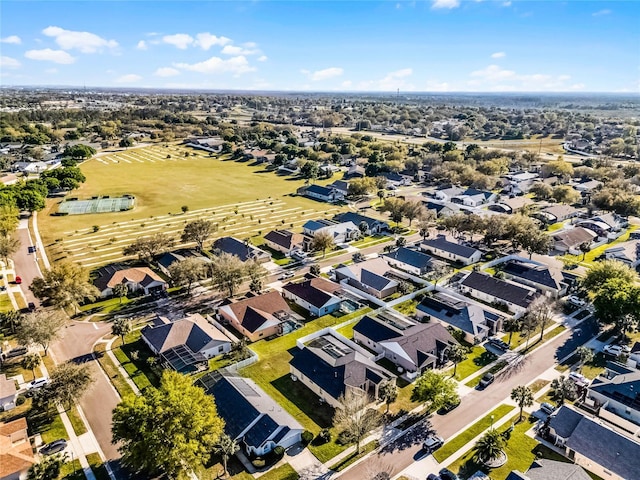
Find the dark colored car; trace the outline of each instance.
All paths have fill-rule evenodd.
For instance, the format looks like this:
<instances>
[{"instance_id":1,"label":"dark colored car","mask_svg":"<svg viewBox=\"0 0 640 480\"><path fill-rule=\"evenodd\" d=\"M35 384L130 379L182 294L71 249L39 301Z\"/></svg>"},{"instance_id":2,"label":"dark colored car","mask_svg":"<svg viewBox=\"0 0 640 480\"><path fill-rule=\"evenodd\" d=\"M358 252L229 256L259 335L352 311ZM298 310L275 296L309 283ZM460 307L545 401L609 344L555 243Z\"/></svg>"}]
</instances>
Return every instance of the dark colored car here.
<instances>
[{"instance_id":1,"label":"dark colored car","mask_svg":"<svg viewBox=\"0 0 640 480\"><path fill-rule=\"evenodd\" d=\"M434 474L430 474L427 476L427 480L443 480L438 475Z\"/></svg>"},{"instance_id":2,"label":"dark colored car","mask_svg":"<svg viewBox=\"0 0 640 480\"><path fill-rule=\"evenodd\" d=\"M67 441L64 439L59 439L44 445L40 450L40 454L45 455L52 455L60 452L65 449L67 445Z\"/></svg>"},{"instance_id":3,"label":"dark colored car","mask_svg":"<svg viewBox=\"0 0 640 480\"><path fill-rule=\"evenodd\" d=\"M444 468L440 470L439 475L442 480L460 480L460 476L459 478L455 473L446 468Z\"/></svg>"},{"instance_id":4,"label":"dark colored car","mask_svg":"<svg viewBox=\"0 0 640 480\"><path fill-rule=\"evenodd\" d=\"M479 388L483 389L485 388L493 382L495 378L493 374L492 374L488 372L483 375L483 376L478 384Z\"/></svg>"},{"instance_id":5,"label":"dark colored car","mask_svg":"<svg viewBox=\"0 0 640 480\"><path fill-rule=\"evenodd\" d=\"M36 310L36 306L34 302L29 302L28 305L28 310L32 312Z\"/></svg>"},{"instance_id":6,"label":"dark colored car","mask_svg":"<svg viewBox=\"0 0 640 480\"><path fill-rule=\"evenodd\" d=\"M12 358L20 356L25 355L28 351L27 347L21 346L17 347L16 347L11 350L7 352L2 354L4 359Z\"/></svg>"},{"instance_id":7,"label":"dark colored car","mask_svg":"<svg viewBox=\"0 0 640 480\"><path fill-rule=\"evenodd\" d=\"M488 343L497 348L504 350L509 350L509 346L507 343L500 339L496 338L489 338Z\"/></svg>"}]
</instances>

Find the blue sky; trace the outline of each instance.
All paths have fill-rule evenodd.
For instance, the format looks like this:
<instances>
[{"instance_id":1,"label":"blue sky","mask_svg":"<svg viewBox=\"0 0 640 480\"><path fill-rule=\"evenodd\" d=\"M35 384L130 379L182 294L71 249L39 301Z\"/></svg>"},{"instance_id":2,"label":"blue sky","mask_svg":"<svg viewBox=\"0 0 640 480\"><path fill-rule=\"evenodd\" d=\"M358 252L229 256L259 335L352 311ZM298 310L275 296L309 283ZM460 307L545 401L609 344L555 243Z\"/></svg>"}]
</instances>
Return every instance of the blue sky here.
<instances>
[{"instance_id":1,"label":"blue sky","mask_svg":"<svg viewBox=\"0 0 640 480\"><path fill-rule=\"evenodd\" d=\"M611 2L574 0L564 1L476 0L302 1L129 1L39 1L1 1L0 6L0 85L50 85L272 90L349 91L529 91L640 92L640 3L634 0Z\"/></svg>"}]
</instances>

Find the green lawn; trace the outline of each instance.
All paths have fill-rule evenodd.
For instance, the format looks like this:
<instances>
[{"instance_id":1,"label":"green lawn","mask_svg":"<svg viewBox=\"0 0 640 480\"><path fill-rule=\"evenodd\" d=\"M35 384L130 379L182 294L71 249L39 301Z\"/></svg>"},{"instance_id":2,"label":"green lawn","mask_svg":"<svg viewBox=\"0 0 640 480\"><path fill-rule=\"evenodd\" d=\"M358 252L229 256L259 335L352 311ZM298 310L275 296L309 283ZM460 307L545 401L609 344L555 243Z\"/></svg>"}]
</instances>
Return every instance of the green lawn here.
<instances>
[{"instance_id":1,"label":"green lawn","mask_svg":"<svg viewBox=\"0 0 640 480\"><path fill-rule=\"evenodd\" d=\"M378 440L373 441L361 446L361 449L359 454L354 453L348 456L344 459L329 468L334 471L339 472L345 469L369 453L374 450L380 445Z\"/></svg>"},{"instance_id":2,"label":"green lawn","mask_svg":"<svg viewBox=\"0 0 640 480\"><path fill-rule=\"evenodd\" d=\"M443 447L434 452L434 457L440 464L473 439L479 435L485 430L491 427L492 421L491 417L493 416L493 423L495 423L514 409L515 406L502 404L476 422L464 431L452 439L446 442Z\"/></svg>"},{"instance_id":3,"label":"green lawn","mask_svg":"<svg viewBox=\"0 0 640 480\"><path fill-rule=\"evenodd\" d=\"M416 313L418 304L421 302L415 299L411 299L392 307L397 311L405 315L410 316L414 315Z\"/></svg>"},{"instance_id":4,"label":"green lawn","mask_svg":"<svg viewBox=\"0 0 640 480\"><path fill-rule=\"evenodd\" d=\"M564 226L564 222L558 222L553 224L552 224L547 227L547 231L550 232L555 232L563 228Z\"/></svg>"},{"instance_id":5,"label":"green lawn","mask_svg":"<svg viewBox=\"0 0 640 480\"><path fill-rule=\"evenodd\" d=\"M120 342L119 338L113 345L113 353L139 389L142 390L150 386L158 386L160 379L155 369L149 365L148 359L154 356L141 338L141 330L135 330L125 336L125 344L115 347Z\"/></svg>"},{"instance_id":6,"label":"green lawn","mask_svg":"<svg viewBox=\"0 0 640 480\"><path fill-rule=\"evenodd\" d=\"M304 428L316 434L323 428L328 428L332 426L333 409L325 404L320 404L316 395L299 382L293 382L289 374L289 362L292 357L291 351L296 347L296 340L313 332L360 316L369 311L368 307L357 312L337 318L332 315L327 315L308 322L301 328L284 336L269 340L262 340L251 345L251 349L261 358L258 362L243 369L241 374L252 379L259 385L280 405L302 424ZM332 441L322 445L310 445L310 449L323 462L332 458L346 447ZM338 431L332 430L332 438L336 439Z\"/></svg>"},{"instance_id":7,"label":"green lawn","mask_svg":"<svg viewBox=\"0 0 640 480\"><path fill-rule=\"evenodd\" d=\"M91 453L86 456L87 460L90 465L93 472L97 480L109 480L110 478L106 469L106 468L100 458L99 453Z\"/></svg>"},{"instance_id":8,"label":"green lawn","mask_svg":"<svg viewBox=\"0 0 640 480\"><path fill-rule=\"evenodd\" d=\"M351 243L350 245L361 249L388 242L393 241L393 238L385 235L378 235L376 236L366 236L356 241Z\"/></svg>"},{"instance_id":9,"label":"green lawn","mask_svg":"<svg viewBox=\"0 0 640 480\"><path fill-rule=\"evenodd\" d=\"M3 312L13 311L14 310L8 294L7 293L4 293L0 294L0 313Z\"/></svg>"},{"instance_id":10,"label":"green lawn","mask_svg":"<svg viewBox=\"0 0 640 480\"><path fill-rule=\"evenodd\" d=\"M67 433L61 418L59 414L55 413L50 417L52 421L40 431L42 437L43 443L48 443L61 438L68 439Z\"/></svg>"},{"instance_id":11,"label":"green lawn","mask_svg":"<svg viewBox=\"0 0 640 480\"><path fill-rule=\"evenodd\" d=\"M296 480L300 477L295 470L287 463L273 469L262 475L258 478L265 480Z\"/></svg>"},{"instance_id":12,"label":"green lawn","mask_svg":"<svg viewBox=\"0 0 640 480\"><path fill-rule=\"evenodd\" d=\"M105 352L105 348L106 344L102 343L97 343L94 349L98 361L116 389L121 397L135 393L131 387L120 373L116 365Z\"/></svg>"},{"instance_id":13,"label":"green lawn","mask_svg":"<svg viewBox=\"0 0 640 480\"><path fill-rule=\"evenodd\" d=\"M533 382L533 383L529 385L529 387L534 395L539 391L543 389L543 388L551 382L542 379L538 379Z\"/></svg>"},{"instance_id":14,"label":"green lawn","mask_svg":"<svg viewBox=\"0 0 640 480\"><path fill-rule=\"evenodd\" d=\"M498 358L496 355L488 351L483 346L473 346L466 359L457 365L455 379L460 381L472 375L484 367L488 365ZM453 375L453 368L449 368L445 373Z\"/></svg>"},{"instance_id":15,"label":"green lawn","mask_svg":"<svg viewBox=\"0 0 640 480\"><path fill-rule=\"evenodd\" d=\"M86 426L82 420L78 411L77 406L74 405L71 409L66 412L68 416L72 425L74 431L77 436L81 435L87 432Z\"/></svg>"}]
</instances>

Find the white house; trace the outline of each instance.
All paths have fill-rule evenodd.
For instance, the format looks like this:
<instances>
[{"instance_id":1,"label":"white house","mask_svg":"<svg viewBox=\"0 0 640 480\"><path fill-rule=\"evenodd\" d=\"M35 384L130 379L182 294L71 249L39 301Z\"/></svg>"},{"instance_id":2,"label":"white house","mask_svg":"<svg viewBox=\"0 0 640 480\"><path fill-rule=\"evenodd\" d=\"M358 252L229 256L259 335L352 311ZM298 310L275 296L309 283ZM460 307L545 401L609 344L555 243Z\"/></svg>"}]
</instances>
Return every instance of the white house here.
<instances>
[{"instance_id":1,"label":"white house","mask_svg":"<svg viewBox=\"0 0 640 480\"><path fill-rule=\"evenodd\" d=\"M491 304L505 305L512 312L519 315L524 314L532 301L536 298L537 294L536 289L522 285L518 285L492 277L488 274L476 272L471 272L460 284L460 289L463 293L467 293L473 297Z\"/></svg>"},{"instance_id":2,"label":"white house","mask_svg":"<svg viewBox=\"0 0 640 480\"><path fill-rule=\"evenodd\" d=\"M423 275L430 271L433 265L432 258L430 255L404 247L402 247L387 253L381 256L392 266L418 276Z\"/></svg>"},{"instance_id":3,"label":"white house","mask_svg":"<svg viewBox=\"0 0 640 480\"><path fill-rule=\"evenodd\" d=\"M481 252L474 248L448 241L444 235L438 235L436 238L423 241L420 246L421 250L436 256L452 261L461 263L465 265L470 265L478 262L481 258Z\"/></svg>"},{"instance_id":4,"label":"white house","mask_svg":"<svg viewBox=\"0 0 640 480\"><path fill-rule=\"evenodd\" d=\"M290 283L282 287L282 296L287 299L292 301L309 312L312 316L319 317L334 312L340 308L343 299L337 295L343 289L340 285L320 277L318 277L298 283Z\"/></svg>"},{"instance_id":5,"label":"white house","mask_svg":"<svg viewBox=\"0 0 640 480\"><path fill-rule=\"evenodd\" d=\"M0 408L5 411L11 410L16 406L15 404L17 396L17 390L15 385L15 381L11 379L7 379L6 374L0 374Z\"/></svg>"},{"instance_id":6,"label":"white house","mask_svg":"<svg viewBox=\"0 0 640 480\"><path fill-rule=\"evenodd\" d=\"M117 265L110 265L97 270L97 275L93 280L93 282L100 292L101 297L107 297L113 295L113 288L119 284L126 284L129 292L133 292L143 290L146 295L156 291L166 290L167 284L160 276L147 267L134 267L128 268Z\"/></svg>"},{"instance_id":7,"label":"white house","mask_svg":"<svg viewBox=\"0 0 640 480\"><path fill-rule=\"evenodd\" d=\"M626 264L635 269L640 263L640 240L630 240L615 245L605 250L604 254L606 259L617 260Z\"/></svg>"},{"instance_id":8,"label":"white house","mask_svg":"<svg viewBox=\"0 0 640 480\"><path fill-rule=\"evenodd\" d=\"M345 243L358 239L362 235L359 229L352 221L343 222L339 222L321 219L322 220L308 220L303 226L303 233L307 236L312 237L321 232L327 232L332 236L336 244Z\"/></svg>"}]
</instances>

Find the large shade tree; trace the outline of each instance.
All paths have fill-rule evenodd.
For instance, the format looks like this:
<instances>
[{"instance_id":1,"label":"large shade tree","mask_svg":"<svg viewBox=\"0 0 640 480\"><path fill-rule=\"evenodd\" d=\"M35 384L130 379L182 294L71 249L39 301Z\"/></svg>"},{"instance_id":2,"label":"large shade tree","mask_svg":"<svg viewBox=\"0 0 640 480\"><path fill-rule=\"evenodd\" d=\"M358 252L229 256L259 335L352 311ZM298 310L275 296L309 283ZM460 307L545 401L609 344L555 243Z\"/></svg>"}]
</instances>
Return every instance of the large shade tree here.
<instances>
[{"instance_id":1,"label":"large shade tree","mask_svg":"<svg viewBox=\"0 0 640 480\"><path fill-rule=\"evenodd\" d=\"M48 302L55 306L63 308L72 306L77 314L79 302L80 303L86 300L93 301L100 293L96 287L91 283L88 270L76 264L68 262L55 263L50 269L46 270L41 278L35 278L30 287L35 296L42 301Z\"/></svg>"},{"instance_id":2,"label":"large shade tree","mask_svg":"<svg viewBox=\"0 0 640 480\"><path fill-rule=\"evenodd\" d=\"M67 319L65 315L59 310L41 310L25 315L22 319L16 330L16 337L19 343L26 345L36 344L43 348L46 357L50 344L60 336L62 328L66 325Z\"/></svg>"},{"instance_id":3,"label":"large shade tree","mask_svg":"<svg viewBox=\"0 0 640 480\"><path fill-rule=\"evenodd\" d=\"M356 442L356 452L360 453L361 442L368 432L379 426L381 421L380 415L376 410L368 408L371 399L363 392L359 392L349 388L338 400L340 405L335 411L333 421L334 426L342 430L344 437L349 441Z\"/></svg>"},{"instance_id":4,"label":"large shade tree","mask_svg":"<svg viewBox=\"0 0 640 480\"><path fill-rule=\"evenodd\" d=\"M447 405L453 405L459 402L459 396L457 392L457 382L454 380L432 370L428 370L417 379L414 385L411 396L411 401L427 403L430 410L436 410Z\"/></svg>"}]
</instances>

